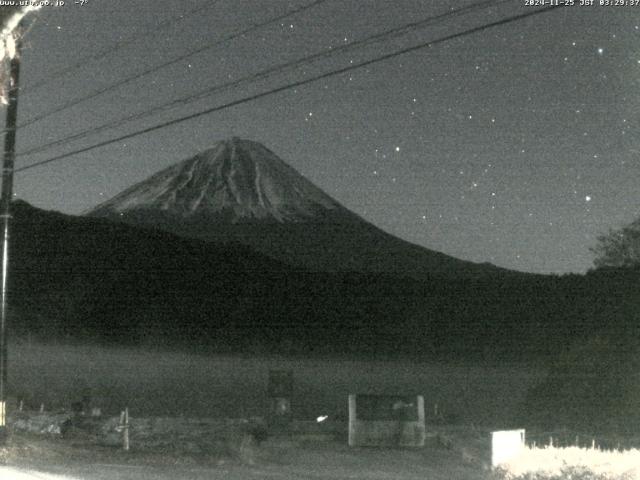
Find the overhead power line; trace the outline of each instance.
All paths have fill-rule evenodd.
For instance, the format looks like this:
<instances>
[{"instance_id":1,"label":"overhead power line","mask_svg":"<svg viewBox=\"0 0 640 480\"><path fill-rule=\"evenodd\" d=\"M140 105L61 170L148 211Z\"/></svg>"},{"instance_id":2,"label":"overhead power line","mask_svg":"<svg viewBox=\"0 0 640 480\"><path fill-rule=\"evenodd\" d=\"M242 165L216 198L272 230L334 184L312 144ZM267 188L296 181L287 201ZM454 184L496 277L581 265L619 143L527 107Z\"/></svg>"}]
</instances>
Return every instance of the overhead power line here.
<instances>
[{"instance_id":1,"label":"overhead power line","mask_svg":"<svg viewBox=\"0 0 640 480\"><path fill-rule=\"evenodd\" d=\"M225 37L212 44L197 48L163 63L149 68L131 76L125 78L115 83L96 90L82 97L70 101L49 111L33 117L18 125L18 128L23 128L55 114L97 97L105 93L132 82L166 67L180 62L199 53L212 49L222 44L235 39L260 28L285 19L289 17L312 8L330 0L315 0L309 4L293 9L285 13L259 23L254 24L240 31Z\"/></svg>"},{"instance_id":2,"label":"overhead power line","mask_svg":"<svg viewBox=\"0 0 640 480\"><path fill-rule=\"evenodd\" d=\"M196 14L202 11L211 9L213 5L208 0L204 0L204 4L177 16L168 19L159 23L152 28L134 35L111 46L98 52L82 57L72 64L52 73L45 78L31 85L28 85L21 90L21 94L34 90L73 71L83 67L88 63L97 61L121 49L130 45L144 37L152 35L170 25L178 22L185 18Z\"/></svg>"},{"instance_id":3,"label":"overhead power line","mask_svg":"<svg viewBox=\"0 0 640 480\"><path fill-rule=\"evenodd\" d=\"M403 35L409 32L435 23L442 20L451 18L477 10L505 4L514 0L486 0L414 22L397 27L348 43L325 49L315 54L273 66L247 76L203 89L195 93L166 102L147 110L109 121L104 124L89 128L62 138L20 152L20 157L40 152L54 146L65 144L125 123L146 118L164 110L167 110L178 105L183 105L207 97L224 90L238 87L242 84L263 79L320 59L337 55L353 49Z\"/></svg>"},{"instance_id":4,"label":"overhead power line","mask_svg":"<svg viewBox=\"0 0 640 480\"><path fill-rule=\"evenodd\" d=\"M16 169L16 172L26 171L43 165L59 161L72 156L142 135L219 111L285 91L294 88L381 62L428 47L492 28L528 18L562 7L564 5L554 5L512 16L442 37L438 39L405 48L355 64L294 82L217 106L211 108L123 135L69 152Z\"/></svg>"}]
</instances>

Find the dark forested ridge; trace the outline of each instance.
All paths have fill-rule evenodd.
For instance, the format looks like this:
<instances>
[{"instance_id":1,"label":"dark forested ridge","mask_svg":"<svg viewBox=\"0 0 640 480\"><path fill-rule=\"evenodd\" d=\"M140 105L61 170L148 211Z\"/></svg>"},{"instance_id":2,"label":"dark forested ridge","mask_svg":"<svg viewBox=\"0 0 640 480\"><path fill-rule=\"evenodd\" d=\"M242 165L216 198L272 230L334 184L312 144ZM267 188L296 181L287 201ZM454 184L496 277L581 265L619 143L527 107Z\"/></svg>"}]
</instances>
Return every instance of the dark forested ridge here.
<instances>
[{"instance_id":1,"label":"dark forested ridge","mask_svg":"<svg viewBox=\"0 0 640 480\"><path fill-rule=\"evenodd\" d=\"M583 339L605 331L627 336L636 334L639 271L606 269L584 275L552 276L506 273L476 279L433 276L421 281L396 274L373 274L369 272L314 272L279 262L239 244L206 242L93 218L69 216L37 209L23 202L15 202L11 264L11 328L14 334L66 340L88 340L121 344L158 344L241 352L392 354L473 358L521 358L556 355Z\"/></svg>"}]
</instances>

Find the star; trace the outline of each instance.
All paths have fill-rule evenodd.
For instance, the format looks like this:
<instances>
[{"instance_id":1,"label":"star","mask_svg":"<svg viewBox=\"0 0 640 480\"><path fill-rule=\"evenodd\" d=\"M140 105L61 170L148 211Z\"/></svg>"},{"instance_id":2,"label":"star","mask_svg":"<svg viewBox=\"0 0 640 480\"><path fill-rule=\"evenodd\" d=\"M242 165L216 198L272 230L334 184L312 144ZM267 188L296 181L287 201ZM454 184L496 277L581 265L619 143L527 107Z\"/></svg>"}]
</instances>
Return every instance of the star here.
<instances>
[{"instance_id":1,"label":"star","mask_svg":"<svg viewBox=\"0 0 640 480\"><path fill-rule=\"evenodd\" d=\"M604 48L600 47L597 49L597 53L600 55L603 55L604 51Z\"/></svg>"}]
</instances>

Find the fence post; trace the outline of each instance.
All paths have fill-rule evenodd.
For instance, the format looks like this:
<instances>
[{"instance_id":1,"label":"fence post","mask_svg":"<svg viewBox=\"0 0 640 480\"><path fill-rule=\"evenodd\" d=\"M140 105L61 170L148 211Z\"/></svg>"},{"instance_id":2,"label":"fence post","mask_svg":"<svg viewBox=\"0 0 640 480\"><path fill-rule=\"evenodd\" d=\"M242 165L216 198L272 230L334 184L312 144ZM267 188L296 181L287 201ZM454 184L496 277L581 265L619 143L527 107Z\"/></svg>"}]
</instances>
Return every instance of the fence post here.
<instances>
[{"instance_id":1,"label":"fence post","mask_svg":"<svg viewBox=\"0 0 640 480\"><path fill-rule=\"evenodd\" d=\"M128 407L126 407L124 411L121 412L120 419L120 424L122 431L123 435L122 440L123 438L123 449L128 452L130 448L129 431L129 416Z\"/></svg>"}]
</instances>

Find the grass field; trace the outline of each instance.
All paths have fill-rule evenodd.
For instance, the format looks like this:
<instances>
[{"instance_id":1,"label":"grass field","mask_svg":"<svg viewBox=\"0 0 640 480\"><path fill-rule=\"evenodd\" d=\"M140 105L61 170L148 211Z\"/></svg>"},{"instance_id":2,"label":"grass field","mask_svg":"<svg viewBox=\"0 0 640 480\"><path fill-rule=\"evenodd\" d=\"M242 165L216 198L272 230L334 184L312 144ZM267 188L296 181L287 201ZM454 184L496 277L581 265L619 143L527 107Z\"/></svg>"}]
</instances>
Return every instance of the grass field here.
<instances>
[{"instance_id":1,"label":"grass field","mask_svg":"<svg viewBox=\"0 0 640 480\"><path fill-rule=\"evenodd\" d=\"M505 423L529 387L544 378L544 370L516 365L489 365L399 361L353 361L342 359L290 359L195 355L186 353L83 346L21 344L9 346L9 381L10 395L25 399L25 404L35 409L43 402L47 410L67 408L88 390L106 412L119 412L125 405L136 416L165 415L169 416L228 417L263 415L268 403L266 388L269 369L291 369L294 375L294 396L291 409L297 418L310 419L322 414L340 417L347 416L347 394L352 393L423 394L428 411L438 402L439 410L455 422L482 425L500 425Z\"/></svg>"}]
</instances>

